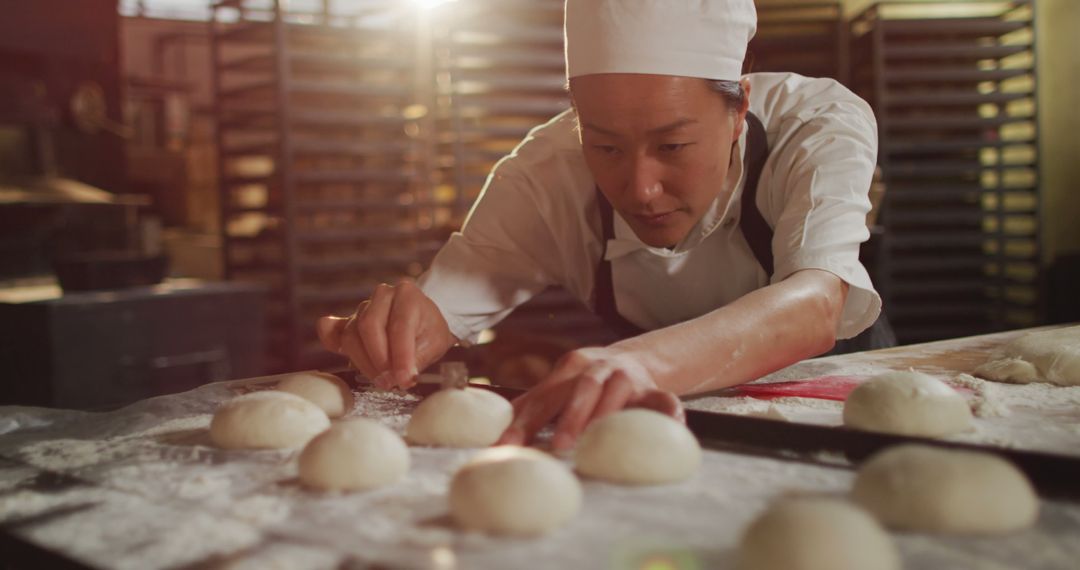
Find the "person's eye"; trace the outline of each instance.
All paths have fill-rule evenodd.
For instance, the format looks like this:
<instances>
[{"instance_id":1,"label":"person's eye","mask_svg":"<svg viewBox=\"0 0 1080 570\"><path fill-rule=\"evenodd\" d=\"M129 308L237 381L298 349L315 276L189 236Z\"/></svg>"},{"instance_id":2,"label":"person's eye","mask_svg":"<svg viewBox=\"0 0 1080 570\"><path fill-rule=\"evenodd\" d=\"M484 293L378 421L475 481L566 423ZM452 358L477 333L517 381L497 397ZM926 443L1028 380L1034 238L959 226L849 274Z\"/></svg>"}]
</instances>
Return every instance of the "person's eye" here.
<instances>
[{"instance_id":1,"label":"person's eye","mask_svg":"<svg viewBox=\"0 0 1080 570\"><path fill-rule=\"evenodd\" d=\"M614 155L618 154L619 150L618 148L612 145L603 145L597 144L592 146L600 152L604 154L610 155Z\"/></svg>"},{"instance_id":2,"label":"person's eye","mask_svg":"<svg viewBox=\"0 0 1080 570\"><path fill-rule=\"evenodd\" d=\"M660 151L666 153L675 153L680 151L686 148L690 143L666 143L660 145L659 148Z\"/></svg>"}]
</instances>

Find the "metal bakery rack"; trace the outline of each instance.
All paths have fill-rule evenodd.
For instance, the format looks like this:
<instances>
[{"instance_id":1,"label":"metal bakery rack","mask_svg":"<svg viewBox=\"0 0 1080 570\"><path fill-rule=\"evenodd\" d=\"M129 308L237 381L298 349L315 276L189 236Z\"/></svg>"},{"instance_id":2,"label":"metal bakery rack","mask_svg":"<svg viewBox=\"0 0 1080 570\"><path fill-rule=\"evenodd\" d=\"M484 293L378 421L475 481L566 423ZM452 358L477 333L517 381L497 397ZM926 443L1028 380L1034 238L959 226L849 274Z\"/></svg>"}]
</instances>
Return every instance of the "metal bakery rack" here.
<instances>
[{"instance_id":1,"label":"metal bakery rack","mask_svg":"<svg viewBox=\"0 0 1080 570\"><path fill-rule=\"evenodd\" d=\"M851 21L853 89L873 105L879 124L880 147L879 158L886 187L881 217L885 230L876 262L877 285L901 343L908 343L1033 325L1039 321L1039 194L1034 24L1034 1L1017 0L906 3L882 2L871 6Z\"/></svg>"},{"instance_id":2,"label":"metal bakery rack","mask_svg":"<svg viewBox=\"0 0 1080 570\"><path fill-rule=\"evenodd\" d=\"M758 26L754 37L750 42L744 67L746 72L792 72L811 77L830 77L846 84L849 69L848 60L847 22L844 17L841 2L823 2L806 4L762 4L758 6Z\"/></svg>"},{"instance_id":3,"label":"metal bakery rack","mask_svg":"<svg viewBox=\"0 0 1080 570\"><path fill-rule=\"evenodd\" d=\"M436 168L433 177L447 195L453 195L456 208L452 219L460 224L478 195L492 167L524 138L528 131L569 108L563 53L563 0L460 0L447 4L432 17L432 39L435 76L434 94L438 137ZM497 332L513 330L554 335L588 344L610 339L601 322L566 291L552 288L520 307L496 328Z\"/></svg>"},{"instance_id":4,"label":"metal bakery rack","mask_svg":"<svg viewBox=\"0 0 1080 570\"><path fill-rule=\"evenodd\" d=\"M346 1L223 0L212 6L211 36L216 107L222 225L227 278L260 281L274 287L269 315L271 371L318 367L333 357L318 347L313 325L320 314L349 314L377 283L419 273L446 235L434 225L433 214L438 205L426 181L426 154L416 139L425 109L415 104L416 16L399 3Z\"/></svg>"}]
</instances>

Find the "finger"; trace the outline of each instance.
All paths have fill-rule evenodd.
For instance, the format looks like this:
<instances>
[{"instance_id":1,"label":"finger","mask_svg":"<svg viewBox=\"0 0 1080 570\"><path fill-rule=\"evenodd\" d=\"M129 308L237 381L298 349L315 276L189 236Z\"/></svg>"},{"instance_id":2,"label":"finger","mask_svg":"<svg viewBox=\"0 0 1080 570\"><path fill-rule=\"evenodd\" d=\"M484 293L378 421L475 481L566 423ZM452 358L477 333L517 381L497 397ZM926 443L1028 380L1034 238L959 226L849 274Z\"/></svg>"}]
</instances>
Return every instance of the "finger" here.
<instances>
[{"instance_id":1,"label":"finger","mask_svg":"<svg viewBox=\"0 0 1080 570\"><path fill-rule=\"evenodd\" d=\"M356 322L358 314L355 313L342 324L341 343L339 353L345 355L353 366L366 378L373 379L379 372L372 364L358 332ZM367 305L368 301L365 301L358 306L358 311L362 311Z\"/></svg>"},{"instance_id":2,"label":"finger","mask_svg":"<svg viewBox=\"0 0 1080 570\"><path fill-rule=\"evenodd\" d=\"M540 388L543 384L537 384L536 386L522 394L515 397L510 401L513 408L514 416L517 417L532 398L534 392Z\"/></svg>"},{"instance_id":3,"label":"finger","mask_svg":"<svg viewBox=\"0 0 1080 570\"><path fill-rule=\"evenodd\" d=\"M590 358L580 351L575 350L566 353L557 361L553 369L549 374L540 384L553 384L569 380L580 375L594 365L595 361Z\"/></svg>"},{"instance_id":4,"label":"finger","mask_svg":"<svg viewBox=\"0 0 1080 570\"><path fill-rule=\"evenodd\" d=\"M419 313L415 287L410 283L403 283L394 299L387 327L389 345L390 365L395 383L404 389L415 383L415 378L418 373L418 363L416 359L416 346L418 333Z\"/></svg>"},{"instance_id":5,"label":"finger","mask_svg":"<svg viewBox=\"0 0 1080 570\"><path fill-rule=\"evenodd\" d=\"M512 422L496 442L495 445L524 445L525 441L525 435L521 427ZM511 399L511 403L513 410L513 416L515 419L520 417L523 410L528 406L530 401L535 397L539 390L535 388Z\"/></svg>"},{"instance_id":6,"label":"finger","mask_svg":"<svg viewBox=\"0 0 1080 570\"><path fill-rule=\"evenodd\" d=\"M494 445L525 445L525 435L523 430L511 424L503 433Z\"/></svg>"},{"instance_id":7,"label":"finger","mask_svg":"<svg viewBox=\"0 0 1080 570\"><path fill-rule=\"evenodd\" d=\"M525 433L523 429L512 421L494 445L525 445ZM511 401L514 419L520 417L522 410L526 407L529 400L531 400L531 392L526 393L516 397Z\"/></svg>"},{"instance_id":8,"label":"finger","mask_svg":"<svg viewBox=\"0 0 1080 570\"><path fill-rule=\"evenodd\" d=\"M592 363L575 350L561 357L553 371L543 380L534 387L511 402L514 409L514 420L500 439L500 443L524 445L545 425L558 413L573 387L568 381L582 372Z\"/></svg>"},{"instance_id":9,"label":"finger","mask_svg":"<svg viewBox=\"0 0 1080 570\"><path fill-rule=\"evenodd\" d=\"M371 363L379 374L389 368L389 362L386 333L388 320L393 300L394 291L392 287L384 283L377 286L369 300L361 304L356 316L356 329L362 341L363 346Z\"/></svg>"},{"instance_id":10,"label":"finger","mask_svg":"<svg viewBox=\"0 0 1080 570\"><path fill-rule=\"evenodd\" d=\"M345 327L349 319L344 317L328 316L323 316L318 319L316 323L316 331L320 342L326 350L337 353L341 353L342 335Z\"/></svg>"},{"instance_id":11,"label":"finger","mask_svg":"<svg viewBox=\"0 0 1080 570\"><path fill-rule=\"evenodd\" d=\"M415 359L417 368L422 370L441 358L451 346L459 342L457 338L451 334L445 325L445 321L442 321L442 326L424 326L424 316L422 311L420 317L420 322L417 326L418 331L415 342ZM437 312L439 311L432 302L431 307ZM442 319L442 315L440 311L437 318Z\"/></svg>"},{"instance_id":12,"label":"finger","mask_svg":"<svg viewBox=\"0 0 1080 570\"><path fill-rule=\"evenodd\" d=\"M380 390L392 390L397 387L392 374L389 370L385 370L376 374L372 379L372 383Z\"/></svg>"},{"instance_id":13,"label":"finger","mask_svg":"<svg viewBox=\"0 0 1080 570\"><path fill-rule=\"evenodd\" d=\"M610 374L610 367L603 366L591 369L573 381L575 387L571 396L557 423L552 441L552 448L556 451L562 451L571 448L593 414L594 410L604 391L604 384Z\"/></svg>"},{"instance_id":14,"label":"finger","mask_svg":"<svg viewBox=\"0 0 1080 570\"><path fill-rule=\"evenodd\" d=\"M646 392L640 397L632 400L630 406L651 409L672 417L680 421L685 422L685 415L682 404L678 397L672 393L667 391L654 389Z\"/></svg>"},{"instance_id":15,"label":"finger","mask_svg":"<svg viewBox=\"0 0 1080 570\"><path fill-rule=\"evenodd\" d=\"M543 392L546 388L565 379L571 378L584 368L575 366L573 362L568 362L569 353L557 362L555 369L545 378L539 382L531 389L511 400L515 417L518 417L526 406L539 394Z\"/></svg>"},{"instance_id":16,"label":"finger","mask_svg":"<svg viewBox=\"0 0 1080 570\"><path fill-rule=\"evenodd\" d=\"M508 434L512 436L521 444L526 444L563 409L570 397L575 386L575 382L561 382L532 389L534 394L521 405L520 413L516 414L515 418L507 430Z\"/></svg>"},{"instance_id":17,"label":"finger","mask_svg":"<svg viewBox=\"0 0 1080 570\"><path fill-rule=\"evenodd\" d=\"M369 360L368 355L356 330L354 319L349 318L343 328L339 353L345 355L356 369L365 377L372 380L378 373Z\"/></svg>"},{"instance_id":18,"label":"finger","mask_svg":"<svg viewBox=\"0 0 1080 570\"><path fill-rule=\"evenodd\" d=\"M436 342L428 337L423 331L419 331L415 343L415 358L417 369L422 370L426 368L445 354L447 346L443 347L441 352L437 353Z\"/></svg>"},{"instance_id":19,"label":"finger","mask_svg":"<svg viewBox=\"0 0 1080 570\"><path fill-rule=\"evenodd\" d=\"M496 442L495 445L525 445L525 434L520 424L517 420L521 417L524 410L529 407L529 403L534 399L539 391L538 389L533 389L522 394L512 399L511 403L513 410L513 419L510 424Z\"/></svg>"},{"instance_id":20,"label":"finger","mask_svg":"<svg viewBox=\"0 0 1080 570\"><path fill-rule=\"evenodd\" d=\"M589 420L590 423L625 407L633 395L634 385L624 372L616 370L605 384L603 394L595 407Z\"/></svg>"}]
</instances>

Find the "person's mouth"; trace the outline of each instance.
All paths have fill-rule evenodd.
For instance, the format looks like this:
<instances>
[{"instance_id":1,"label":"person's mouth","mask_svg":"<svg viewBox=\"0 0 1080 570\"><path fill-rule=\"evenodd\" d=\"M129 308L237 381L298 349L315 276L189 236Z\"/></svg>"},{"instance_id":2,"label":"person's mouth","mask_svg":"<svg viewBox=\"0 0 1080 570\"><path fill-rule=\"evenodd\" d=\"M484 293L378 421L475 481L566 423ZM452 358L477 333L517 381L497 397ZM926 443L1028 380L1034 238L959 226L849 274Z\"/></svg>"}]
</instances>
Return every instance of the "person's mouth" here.
<instances>
[{"instance_id":1,"label":"person's mouth","mask_svg":"<svg viewBox=\"0 0 1080 570\"><path fill-rule=\"evenodd\" d=\"M652 226L663 225L671 221L675 213L679 210L672 210L660 213L649 213L635 214L635 218L644 224Z\"/></svg>"}]
</instances>

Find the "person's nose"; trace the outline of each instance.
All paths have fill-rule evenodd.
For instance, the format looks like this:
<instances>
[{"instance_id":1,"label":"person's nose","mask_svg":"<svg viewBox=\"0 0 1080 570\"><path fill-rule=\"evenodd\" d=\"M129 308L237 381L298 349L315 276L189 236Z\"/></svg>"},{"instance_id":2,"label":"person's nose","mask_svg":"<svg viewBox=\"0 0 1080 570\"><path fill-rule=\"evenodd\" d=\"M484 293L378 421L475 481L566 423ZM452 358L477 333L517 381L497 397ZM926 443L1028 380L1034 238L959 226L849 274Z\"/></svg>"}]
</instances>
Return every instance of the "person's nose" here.
<instances>
[{"instance_id":1,"label":"person's nose","mask_svg":"<svg viewBox=\"0 0 1080 570\"><path fill-rule=\"evenodd\" d=\"M647 156L639 156L633 162L628 185L628 190L634 201L643 204L647 204L663 193L662 176L662 168L656 161Z\"/></svg>"}]
</instances>

